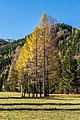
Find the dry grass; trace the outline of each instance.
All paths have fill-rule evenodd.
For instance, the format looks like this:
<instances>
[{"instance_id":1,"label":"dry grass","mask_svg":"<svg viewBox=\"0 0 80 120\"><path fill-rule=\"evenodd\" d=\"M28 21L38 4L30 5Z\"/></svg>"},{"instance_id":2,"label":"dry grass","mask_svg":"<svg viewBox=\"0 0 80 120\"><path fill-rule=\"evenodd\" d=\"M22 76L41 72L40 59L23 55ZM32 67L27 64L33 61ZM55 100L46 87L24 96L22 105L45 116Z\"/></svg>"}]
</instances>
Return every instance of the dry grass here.
<instances>
[{"instance_id":1,"label":"dry grass","mask_svg":"<svg viewBox=\"0 0 80 120\"><path fill-rule=\"evenodd\" d=\"M57 95L53 94L49 96L51 97L43 98L21 98L21 93L11 92L0 92L0 120L80 120L80 95L65 95L55 94ZM20 110L17 110L18 109Z\"/></svg>"},{"instance_id":2,"label":"dry grass","mask_svg":"<svg viewBox=\"0 0 80 120\"><path fill-rule=\"evenodd\" d=\"M80 111L62 111L64 110L60 111L62 110L58 111L28 111L24 110L26 111L0 111L0 120L80 120Z\"/></svg>"}]
</instances>

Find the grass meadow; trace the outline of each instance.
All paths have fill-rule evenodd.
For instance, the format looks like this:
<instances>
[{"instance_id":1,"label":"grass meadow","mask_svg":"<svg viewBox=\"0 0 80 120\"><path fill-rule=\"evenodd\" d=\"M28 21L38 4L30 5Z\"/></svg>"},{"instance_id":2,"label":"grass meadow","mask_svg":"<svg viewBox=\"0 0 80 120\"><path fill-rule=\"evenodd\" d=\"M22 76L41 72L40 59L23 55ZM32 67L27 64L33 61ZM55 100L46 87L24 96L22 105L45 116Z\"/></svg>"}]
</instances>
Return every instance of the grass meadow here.
<instances>
[{"instance_id":1,"label":"grass meadow","mask_svg":"<svg viewBox=\"0 0 80 120\"><path fill-rule=\"evenodd\" d=\"M6 93L8 92L0 92L0 120L80 120L80 95L67 95L53 94L48 97L44 98L38 98L40 97L36 98L21 98L21 93L10 92Z\"/></svg>"}]
</instances>

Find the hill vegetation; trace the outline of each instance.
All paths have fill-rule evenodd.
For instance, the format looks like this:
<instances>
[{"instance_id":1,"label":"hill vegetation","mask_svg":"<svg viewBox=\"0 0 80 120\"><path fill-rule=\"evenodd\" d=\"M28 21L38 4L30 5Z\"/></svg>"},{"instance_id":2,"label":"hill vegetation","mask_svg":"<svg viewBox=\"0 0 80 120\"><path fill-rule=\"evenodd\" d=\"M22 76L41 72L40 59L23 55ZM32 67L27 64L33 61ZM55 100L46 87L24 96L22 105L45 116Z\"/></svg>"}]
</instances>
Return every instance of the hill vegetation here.
<instances>
[{"instance_id":1,"label":"hill vegetation","mask_svg":"<svg viewBox=\"0 0 80 120\"><path fill-rule=\"evenodd\" d=\"M36 27L35 28L33 32L29 35L24 38L26 39L22 39L4 44L2 43L0 47L0 91L20 91L22 90L25 94L26 90L29 94L31 91L34 95L35 92L37 97L37 93L42 93L43 91L45 96L49 94L50 93L68 93L66 94L73 93L80 93L80 30L77 29L65 24L57 23L56 23L55 19L50 18L52 17L47 17L44 13L41 18L40 25Z\"/></svg>"},{"instance_id":2,"label":"hill vegetation","mask_svg":"<svg viewBox=\"0 0 80 120\"><path fill-rule=\"evenodd\" d=\"M24 46L23 45L25 41L25 39L21 39L16 41L10 42L8 42L4 40L0 40L1 45L0 46L0 91L2 91L2 87L6 84L7 79L9 70L10 69L11 61L12 56L15 52L16 47L20 46ZM3 89L4 91L4 88Z\"/></svg>"}]
</instances>

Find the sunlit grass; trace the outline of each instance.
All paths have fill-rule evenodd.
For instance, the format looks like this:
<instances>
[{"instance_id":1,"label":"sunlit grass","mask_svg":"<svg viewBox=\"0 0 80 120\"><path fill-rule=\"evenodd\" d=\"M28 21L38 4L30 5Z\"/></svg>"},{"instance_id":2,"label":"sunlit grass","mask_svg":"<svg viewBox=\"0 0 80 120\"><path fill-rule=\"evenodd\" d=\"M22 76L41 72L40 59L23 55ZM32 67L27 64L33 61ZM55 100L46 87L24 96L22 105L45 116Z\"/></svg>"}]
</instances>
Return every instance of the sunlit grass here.
<instances>
[{"instance_id":1,"label":"sunlit grass","mask_svg":"<svg viewBox=\"0 0 80 120\"><path fill-rule=\"evenodd\" d=\"M4 98L5 96L5 98L10 97L21 97L21 93L19 92L0 92L0 98Z\"/></svg>"},{"instance_id":2,"label":"sunlit grass","mask_svg":"<svg viewBox=\"0 0 80 120\"><path fill-rule=\"evenodd\" d=\"M61 105L8 105L6 106L0 105L0 109L21 109L19 110L27 108L25 109L27 109L31 108L29 109L33 109L36 110L34 109L38 110L36 109L40 110L38 109L42 110L46 109L44 110L48 109L46 110L56 109L79 109L80 111L80 105L63 105L65 106Z\"/></svg>"},{"instance_id":3,"label":"sunlit grass","mask_svg":"<svg viewBox=\"0 0 80 120\"><path fill-rule=\"evenodd\" d=\"M53 110L55 111L0 111L0 120L80 120L80 111L62 111L64 110L57 111Z\"/></svg>"},{"instance_id":4,"label":"sunlit grass","mask_svg":"<svg viewBox=\"0 0 80 120\"><path fill-rule=\"evenodd\" d=\"M21 93L12 92L6 93L8 92L0 92L0 120L80 120L80 95L67 95L53 94L48 97L42 98L21 98Z\"/></svg>"}]
</instances>

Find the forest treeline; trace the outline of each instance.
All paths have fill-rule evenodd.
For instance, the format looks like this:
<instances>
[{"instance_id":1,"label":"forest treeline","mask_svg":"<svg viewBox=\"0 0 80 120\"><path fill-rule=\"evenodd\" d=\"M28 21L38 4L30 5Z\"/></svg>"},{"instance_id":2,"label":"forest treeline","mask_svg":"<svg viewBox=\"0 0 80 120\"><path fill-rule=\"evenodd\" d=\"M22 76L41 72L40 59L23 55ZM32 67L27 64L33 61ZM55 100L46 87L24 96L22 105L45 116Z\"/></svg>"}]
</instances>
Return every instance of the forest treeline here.
<instances>
[{"instance_id":1,"label":"forest treeline","mask_svg":"<svg viewBox=\"0 0 80 120\"><path fill-rule=\"evenodd\" d=\"M51 17L49 17L45 14L43 14L40 20L40 24L37 26L35 28L31 34L27 36L23 39L17 40L19 41L7 42L6 44L2 44L0 47L0 91L20 91L30 93L30 92L38 94L44 92L45 97L46 96L50 94L48 93L68 93L66 94L73 93L80 93L80 30L77 29L65 24L57 23L56 20Z\"/></svg>"}]
</instances>

